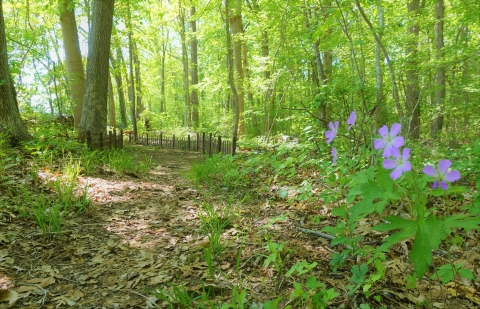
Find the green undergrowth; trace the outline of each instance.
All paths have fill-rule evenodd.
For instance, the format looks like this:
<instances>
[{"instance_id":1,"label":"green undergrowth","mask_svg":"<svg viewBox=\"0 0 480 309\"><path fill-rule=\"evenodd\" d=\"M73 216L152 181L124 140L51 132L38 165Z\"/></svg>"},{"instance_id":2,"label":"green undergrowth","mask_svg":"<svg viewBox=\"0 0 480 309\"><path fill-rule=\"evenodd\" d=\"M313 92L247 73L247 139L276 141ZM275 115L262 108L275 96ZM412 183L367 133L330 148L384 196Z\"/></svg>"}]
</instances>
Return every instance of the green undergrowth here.
<instances>
[{"instance_id":1,"label":"green undergrowth","mask_svg":"<svg viewBox=\"0 0 480 309\"><path fill-rule=\"evenodd\" d=\"M88 193L88 178L81 182L79 177L85 177L115 173L120 175L131 174L141 174L149 171L152 164L151 158L133 148L107 151L89 151L86 146L73 139L75 132L58 126L52 125L37 129L33 134L33 139L25 143L18 150L7 147L6 143L8 136L0 134L0 191L11 202L0 205L16 212L20 217L36 222L43 235L60 234L68 222L87 209L91 199ZM23 179L19 183L18 176Z\"/></svg>"},{"instance_id":2,"label":"green undergrowth","mask_svg":"<svg viewBox=\"0 0 480 309\"><path fill-rule=\"evenodd\" d=\"M473 143L454 148L408 141L411 153L409 161L413 169L398 179L393 179L391 172L383 167L382 156L373 147L337 142L338 159L334 165L329 147L316 145L281 143L269 148L249 145L250 150L234 157L217 155L193 165L189 176L197 186L206 186L217 192L227 192L241 196L259 196L273 202L279 199L289 203L303 203L310 208L309 231L328 233L332 238L331 243L336 252L331 254L329 264L333 273L340 272L346 277L343 291L328 285L315 275L316 261L289 262L291 252L288 238L281 242L274 241L266 229L263 247L266 253L262 257L264 269L273 269L275 288L269 301L257 302L255 292L235 285L231 301L220 306L205 306L202 300L209 299L208 294L196 295L194 308L328 308L335 299L355 300L356 308L384 308L400 305L380 291L391 285L389 265L395 246L409 240L411 247L405 258L412 266L399 275L404 284L401 288L406 294L415 290L426 297L416 302L416 306L431 308L436 302L448 306L457 303L456 299L447 300L445 284L451 283L461 296L459 284L464 280L478 280L475 267L453 259L452 248L469 248L469 239L478 239L480 228L480 138ZM453 162L452 169L460 170L461 179L449 185L448 190L438 188L432 189L432 177L422 172L425 166L435 166L446 157ZM370 237L379 237L379 243L366 244L365 227L359 226L360 222L369 223ZM285 213L269 221L269 225L289 221L292 214ZM322 204L330 210L328 224L324 216L314 213ZM207 253L205 257L211 273L215 273L211 256ZM440 300L428 292L439 286L441 293ZM434 256L436 251L444 252L445 259ZM177 289L173 293L179 293L185 290Z\"/></svg>"}]
</instances>

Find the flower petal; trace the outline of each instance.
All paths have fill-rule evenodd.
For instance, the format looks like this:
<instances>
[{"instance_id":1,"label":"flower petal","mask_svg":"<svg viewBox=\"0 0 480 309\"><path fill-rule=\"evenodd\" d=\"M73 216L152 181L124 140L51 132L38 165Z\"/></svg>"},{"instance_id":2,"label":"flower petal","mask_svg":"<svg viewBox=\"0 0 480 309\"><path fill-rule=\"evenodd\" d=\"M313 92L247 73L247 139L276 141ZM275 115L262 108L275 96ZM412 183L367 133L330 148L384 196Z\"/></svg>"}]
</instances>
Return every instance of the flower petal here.
<instances>
[{"instance_id":1,"label":"flower petal","mask_svg":"<svg viewBox=\"0 0 480 309\"><path fill-rule=\"evenodd\" d=\"M404 148L402 154L402 158L405 162L406 161L409 159L410 155L410 148Z\"/></svg>"},{"instance_id":2,"label":"flower petal","mask_svg":"<svg viewBox=\"0 0 480 309\"><path fill-rule=\"evenodd\" d=\"M402 174L402 168L400 167L398 167L394 169L390 175L390 177L394 180L398 179Z\"/></svg>"},{"instance_id":3,"label":"flower petal","mask_svg":"<svg viewBox=\"0 0 480 309\"><path fill-rule=\"evenodd\" d=\"M423 173L429 176L435 177L436 176L436 172L437 172L435 168L432 166L425 166L423 170Z\"/></svg>"},{"instance_id":4,"label":"flower petal","mask_svg":"<svg viewBox=\"0 0 480 309\"><path fill-rule=\"evenodd\" d=\"M438 171L443 175L445 175L450 167L451 165L451 161L449 160L442 160L439 162Z\"/></svg>"},{"instance_id":5,"label":"flower petal","mask_svg":"<svg viewBox=\"0 0 480 309\"><path fill-rule=\"evenodd\" d=\"M448 184L442 181L440 182L440 186L443 190L447 190L448 188Z\"/></svg>"},{"instance_id":6,"label":"flower petal","mask_svg":"<svg viewBox=\"0 0 480 309\"><path fill-rule=\"evenodd\" d=\"M446 181L453 182L459 179L460 179L460 175L459 171L455 170L452 170L446 174L444 178Z\"/></svg>"},{"instance_id":7,"label":"flower petal","mask_svg":"<svg viewBox=\"0 0 480 309\"><path fill-rule=\"evenodd\" d=\"M334 131L335 129L334 124L333 126L333 122L330 122L328 125L331 130Z\"/></svg>"},{"instance_id":8,"label":"flower petal","mask_svg":"<svg viewBox=\"0 0 480 309\"><path fill-rule=\"evenodd\" d=\"M377 150L379 150L385 147L385 143L383 139L378 139L374 140L374 148Z\"/></svg>"},{"instance_id":9,"label":"flower petal","mask_svg":"<svg viewBox=\"0 0 480 309\"><path fill-rule=\"evenodd\" d=\"M404 138L402 136L398 136L394 138L393 138L391 142L391 143L395 148L399 148L404 145Z\"/></svg>"},{"instance_id":10,"label":"flower petal","mask_svg":"<svg viewBox=\"0 0 480 309\"><path fill-rule=\"evenodd\" d=\"M337 156L337 151L336 147L332 147L332 156Z\"/></svg>"},{"instance_id":11,"label":"flower petal","mask_svg":"<svg viewBox=\"0 0 480 309\"><path fill-rule=\"evenodd\" d=\"M386 159L383 161L383 165L385 169L393 169L397 167L396 161L392 159Z\"/></svg>"},{"instance_id":12,"label":"flower petal","mask_svg":"<svg viewBox=\"0 0 480 309\"><path fill-rule=\"evenodd\" d=\"M432 189L434 189L438 187L439 183L437 180L435 180L432 186Z\"/></svg>"},{"instance_id":13,"label":"flower petal","mask_svg":"<svg viewBox=\"0 0 480 309\"><path fill-rule=\"evenodd\" d=\"M403 172L407 172L411 170L411 165L409 161L408 161L404 162L404 163L402 167Z\"/></svg>"},{"instance_id":14,"label":"flower petal","mask_svg":"<svg viewBox=\"0 0 480 309\"><path fill-rule=\"evenodd\" d=\"M396 159L399 159L401 155L400 154L400 150L398 148L392 147L391 150L390 154L391 156L392 157Z\"/></svg>"},{"instance_id":15,"label":"flower petal","mask_svg":"<svg viewBox=\"0 0 480 309\"><path fill-rule=\"evenodd\" d=\"M399 132L400 134L401 128L401 124L397 123L394 123L391 128L390 132L390 136L393 137L397 135Z\"/></svg>"},{"instance_id":16,"label":"flower petal","mask_svg":"<svg viewBox=\"0 0 480 309\"><path fill-rule=\"evenodd\" d=\"M384 157L389 157L391 156L391 152L392 148L395 148L389 143L387 144L386 145L384 149L383 156Z\"/></svg>"},{"instance_id":17,"label":"flower petal","mask_svg":"<svg viewBox=\"0 0 480 309\"><path fill-rule=\"evenodd\" d=\"M378 132L379 132L380 136L382 136L382 137L388 134L388 127L385 125L381 127Z\"/></svg>"},{"instance_id":18,"label":"flower petal","mask_svg":"<svg viewBox=\"0 0 480 309\"><path fill-rule=\"evenodd\" d=\"M337 131L338 131L339 121L335 121L334 124L334 130Z\"/></svg>"}]
</instances>

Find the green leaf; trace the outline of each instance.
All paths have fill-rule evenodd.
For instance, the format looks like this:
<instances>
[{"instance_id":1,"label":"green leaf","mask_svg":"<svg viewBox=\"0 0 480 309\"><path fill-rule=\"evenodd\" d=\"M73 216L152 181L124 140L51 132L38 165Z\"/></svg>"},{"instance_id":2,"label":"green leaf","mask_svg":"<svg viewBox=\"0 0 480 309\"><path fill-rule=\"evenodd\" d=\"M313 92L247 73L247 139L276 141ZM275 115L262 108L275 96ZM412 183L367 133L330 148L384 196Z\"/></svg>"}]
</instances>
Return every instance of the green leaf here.
<instances>
[{"instance_id":1,"label":"green leaf","mask_svg":"<svg viewBox=\"0 0 480 309\"><path fill-rule=\"evenodd\" d=\"M449 232L451 232L450 228L462 228L466 230L467 232L472 229L478 229L480 226L480 217L478 216L471 216L462 214L458 214L445 218L443 223Z\"/></svg>"},{"instance_id":2,"label":"green leaf","mask_svg":"<svg viewBox=\"0 0 480 309\"><path fill-rule=\"evenodd\" d=\"M460 268L459 270L458 268L458 274L462 277L468 279L474 280L476 279L471 270L469 269L464 268Z\"/></svg>"},{"instance_id":3,"label":"green leaf","mask_svg":"<svg viewBox=\"0 0 480 309\"><path fill-rule=\"evenodd\" d=\"M431 246L429 242L428 236L424 229L424 225L418 225L418 227L413 246L411 251L410 258L410 262L415 264L414 266L415 272L418 278L422 278L427 268L432 262L432 250Z\"/></svg>"}]
</instances>

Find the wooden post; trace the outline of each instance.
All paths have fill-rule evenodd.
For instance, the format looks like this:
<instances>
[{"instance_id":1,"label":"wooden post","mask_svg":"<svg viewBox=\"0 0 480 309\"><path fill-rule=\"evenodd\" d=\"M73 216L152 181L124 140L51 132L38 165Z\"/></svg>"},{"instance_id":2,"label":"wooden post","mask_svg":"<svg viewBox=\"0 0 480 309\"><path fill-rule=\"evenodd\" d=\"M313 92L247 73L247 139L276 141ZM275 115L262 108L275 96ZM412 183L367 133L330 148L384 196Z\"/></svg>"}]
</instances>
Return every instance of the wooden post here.
<instances>
[{"instance_id":1,"label":"wooden post","mask_svg":"<svg viewBox=\"0 0 480 309\"><path fill-rule=\"evenodd\" d=\"M212 154L212 140L213 134L211 133L209 133L209 144L208 155L211 156Z\"/></svg>"},{"instance_id":2,"label":"wooden post","mask_svg":"<svg viewBox=\"0 0 480 309\"><path fill-rule=\"evenodd\" d=\"M205 144L206 134L204 131L202 134L202 153L205 154Z\"/></svg>"},{"instance_id":3,"label":"wooden post","mask_svg":"<svg viewBox=\"0 0 480 309\"><path fill-rule=\"evenodd\" d=\"M160 134L160 141L159 146L162 147L163 134L161 132Z\"/></svg>"},{"instance_id":4,"label":"wooden post","mask_svg":"<svg viewBox=\"0 0 480 309\"><path fill-rule=\"evenodd\" d=\"M188 150L192 149L191 148L190 145L191 140L190 139L190 135L189 133L187 137L188 139Z\"/></svg>"},{"instance_id":5,"label":"wooden post","mask_svg":"<svg viewBox=\"0 0 480 309\"><path fill-rule=\"evenodd\" d=\"M149 140L148 131L146 134L146 144L148 147L149 143Z\"/></svg>"},{"instance_id":6,"label":"wooden post","mask_svg":"<svg viewBox=\"0 0 480 309\"><path fill-rule=\"evenodd\" d=\"M172 149L175 149L175 135L173 135L172 138Z\"/></svg>"},{"instance_id":7,"label":"wooden post","mask_svg":"<svg viewBox=\"0 0 480 309\"><path fill-rule=\"evenodd\" d=\"M236 147L236 138L234 137L232 137L232 148L231 146L232 151L231 153L233 157L235 155Z\"/></svg>"},{"instance_id":8,"label":"wooden post","mask_svg":"<svg viewBox=\"0 0 480 309\"><path fill-rule=\"evenodd\" d=\"M132 132L131 131L127 134L129 134L129 138L128 139L129 143L132 143Z\"/></svg>"},{"instance_id":9,"label":"wooden post","mask_svg":"<svg viewBox=\"0 0 480 309\"><path fill-rule=\"evenodd\" d=\"M104 146L103 141L103 133L99 133L98 136L99 134L99 149L102 150L103 150Z\"/></svg>"},{"instance_id":10,"label":"wooden post","mask_svg":"<svg viewBox=\"0 0 480 309\"><path fill-rule=\"evenodd\" d=\"M220 134L218 137L217 152L218 153L222 152L222 140Z\"/></svg>"},{"instance_id":11,"label":"wooden post","mask_svg":"<svg viewBox=\"0 0 480 309\"><path fill-rule=\"evenodd\" d=\"M92 139L90 130L87 130L86 133L87 148L90 150L94 150L92 148Z\"/></svg>"},{"instance_id":12,"label":"wooden post","mask_svg":"<svg viewBox=\"0 0 480 309\"><path fill-rule=\"evenodd\" d=\"M195 134L197 135L196 146L196 151L199 151L200 135L199 133Z\"/></svg>"},{"instance_id":13,"label":"wooden post","mask_svg":"<svg viewBox=\"0 0 480 309\"><path fill-rule=\"evenodd\" d=\"M114 148L116 149L118 148L117 141L116 128L114 128L113 133Z\"/></svg>"}]
</instances>

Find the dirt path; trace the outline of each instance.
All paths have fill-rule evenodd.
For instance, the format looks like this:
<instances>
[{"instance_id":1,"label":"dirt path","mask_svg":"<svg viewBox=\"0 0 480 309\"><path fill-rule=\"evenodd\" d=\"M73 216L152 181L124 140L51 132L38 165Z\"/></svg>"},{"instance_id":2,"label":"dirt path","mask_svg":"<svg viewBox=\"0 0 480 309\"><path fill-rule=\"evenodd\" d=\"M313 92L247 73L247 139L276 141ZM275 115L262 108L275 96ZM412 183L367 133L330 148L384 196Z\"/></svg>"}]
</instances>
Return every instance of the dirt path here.
<instances>
[{"instance_id":1,"label":"dirt path","mask_svg":"<svg viewBox=\"0 0 480 309\"><path fill-rule=\"evenodd\" d=\"M152 289L169 281L189 277L191 285L200 284L206 267L201 254L205 239L198 231L197 207L200 201L200 195L181 174L188 170L192 162L200 159L198 154L174 150L142 149L153 161L151 172L144 175L103 175L99 177L81 177L81 184L90 184L89 193L93 198L93 202L86 211L70 219L61 237L47 239L40 234L38 228L33 222L10 217L8 222L5 213L0 224L0 292L0 298L11 300L14 308L148 308L144 288ZM8 308L8 301L2 301L0 308ZM159 300L156 305L163 308Z\"/></svg>"}]
</instances>

